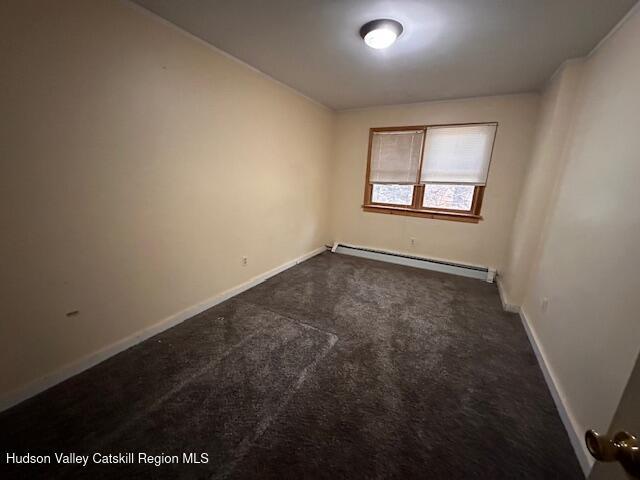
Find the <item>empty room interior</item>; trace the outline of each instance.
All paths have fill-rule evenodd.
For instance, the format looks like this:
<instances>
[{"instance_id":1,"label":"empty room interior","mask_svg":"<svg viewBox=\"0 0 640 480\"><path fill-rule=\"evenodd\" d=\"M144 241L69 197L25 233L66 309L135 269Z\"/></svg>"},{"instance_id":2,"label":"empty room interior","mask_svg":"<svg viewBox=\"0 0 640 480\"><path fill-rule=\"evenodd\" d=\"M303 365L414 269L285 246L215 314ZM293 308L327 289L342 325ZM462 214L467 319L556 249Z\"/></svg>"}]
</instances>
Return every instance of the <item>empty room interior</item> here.
<instances>
[{"instance_id":1,"label":"empty room interior","mask_svg":"<svg viewBox=\"0 0 640 480\"><path fill-rule=\"evenodd\" d=\"M640 479L640 4L633 0L54 0L5 0L0 3L0 105L3 113L0 131L0 478L365 479Z\"/></svg>"}]
</instances>

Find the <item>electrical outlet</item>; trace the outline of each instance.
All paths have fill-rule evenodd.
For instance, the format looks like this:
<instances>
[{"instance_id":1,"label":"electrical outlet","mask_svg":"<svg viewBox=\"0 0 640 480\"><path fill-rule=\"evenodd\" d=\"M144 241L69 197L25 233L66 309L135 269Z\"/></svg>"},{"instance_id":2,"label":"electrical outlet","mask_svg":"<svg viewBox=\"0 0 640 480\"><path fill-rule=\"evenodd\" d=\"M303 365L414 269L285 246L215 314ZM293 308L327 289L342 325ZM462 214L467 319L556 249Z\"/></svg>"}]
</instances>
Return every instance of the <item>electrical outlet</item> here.
<instances>
[{"instance_id":1,"label":"electrical outlet","mask_svg":"<svg viewBox=\"0 0 640 480\"><path fill-rule=\"evenodd\" d=\"M244 266L242 267L247 266L248 262L248 258L247 256L243 256L241 260L241 265Z\"/></svg>"},{"instance_id":2,"label":"electrical outlet","mask_svg":"<svg viewBox=\"0 0 640 480\"><path fill-rule=\"evenodd\" d=\"M546 313L548 309L549 301L548 297L543 297L541 301L541 311L544 313Z\"/></svg>"},{"instance_id":3,"label":"electrical outlet","mask_svg":"<svg viewBox=\"0 0 640 480\"><path fill-rule=\"evenodd\" d=\"M414 247L416 243L416 239L414 237L410 237L410 243L411 247Z\"/></svg>"}]
</instances>

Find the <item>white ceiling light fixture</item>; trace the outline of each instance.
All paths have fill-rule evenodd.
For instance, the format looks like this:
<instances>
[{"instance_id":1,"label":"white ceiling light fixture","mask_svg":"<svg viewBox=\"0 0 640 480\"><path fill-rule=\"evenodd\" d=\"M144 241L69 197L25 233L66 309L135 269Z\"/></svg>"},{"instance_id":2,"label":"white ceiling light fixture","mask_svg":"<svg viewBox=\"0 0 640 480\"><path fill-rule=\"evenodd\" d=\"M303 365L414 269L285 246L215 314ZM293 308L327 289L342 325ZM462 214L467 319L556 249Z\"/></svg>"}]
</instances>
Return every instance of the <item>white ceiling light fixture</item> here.
<instances>
[{"instance_id":1,"label":"white ceiling light fixture","mask_svg":"<svg viewBox=\"0 0 640 480\"><path fill-rule=\"evenodd\" d=\"M363 25L360 30L360 35L368 46L375 49L382 49L387 48L393 44L403 31L402 25L397 21L390 19L376 19Z\"/></svg>"}]
</instances>

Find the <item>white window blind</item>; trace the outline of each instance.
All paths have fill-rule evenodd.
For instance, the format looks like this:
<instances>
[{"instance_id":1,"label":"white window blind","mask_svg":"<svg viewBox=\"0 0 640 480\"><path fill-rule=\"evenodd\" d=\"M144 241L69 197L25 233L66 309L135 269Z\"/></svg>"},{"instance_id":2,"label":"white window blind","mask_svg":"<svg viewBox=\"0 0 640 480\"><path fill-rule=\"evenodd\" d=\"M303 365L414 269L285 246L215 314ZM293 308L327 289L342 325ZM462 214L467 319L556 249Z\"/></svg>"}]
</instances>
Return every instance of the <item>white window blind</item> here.
<instances>
[{"instance_id":1,"label":"white window blind","mask_svg":"<svg viewBox=\"0 0 640 480\"><path fill-rule=\"evenodd\" d=\"M415 184L418 177L424 131L399 131L397 132L374 132L371 149L370 183L393 184Z\"/></svg>"},{"instance_id":2,"label":"white window blind","mask_svg":"<svg viewBox=\"0 0 640 480\"><path fill-rule=\"evenodd\" d=\"M485 125L432 127L428 127L425 143L421 179L421 183L435 183L485 185L489 168L496 129L496 124L487 124Z\"/></svg>"}]
</instances>

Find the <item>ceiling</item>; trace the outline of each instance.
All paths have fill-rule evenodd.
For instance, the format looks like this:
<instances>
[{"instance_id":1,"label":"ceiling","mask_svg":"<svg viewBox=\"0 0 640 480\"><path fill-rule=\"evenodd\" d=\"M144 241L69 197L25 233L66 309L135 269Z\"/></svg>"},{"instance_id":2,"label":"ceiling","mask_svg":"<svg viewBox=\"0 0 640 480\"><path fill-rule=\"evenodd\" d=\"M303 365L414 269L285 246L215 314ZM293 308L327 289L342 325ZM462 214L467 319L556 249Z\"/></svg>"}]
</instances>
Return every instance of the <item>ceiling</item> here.
<instances>
[{"instance_id":1,"label":"ceiling","mask_svg":"<svg viewBox=\"0 0 640 480\"><path fill-rule=\"evenodd\" d=\"M133 0L138 4L326 106L336 110L376 105L523 92L538 90L565 59L586 55L630 9L637 0ZM386 50L375 50L366 46L358 34L361 25L375 18L393 18L403 23L404 31L395 44Z\"/></svg>"}]
</instances>

